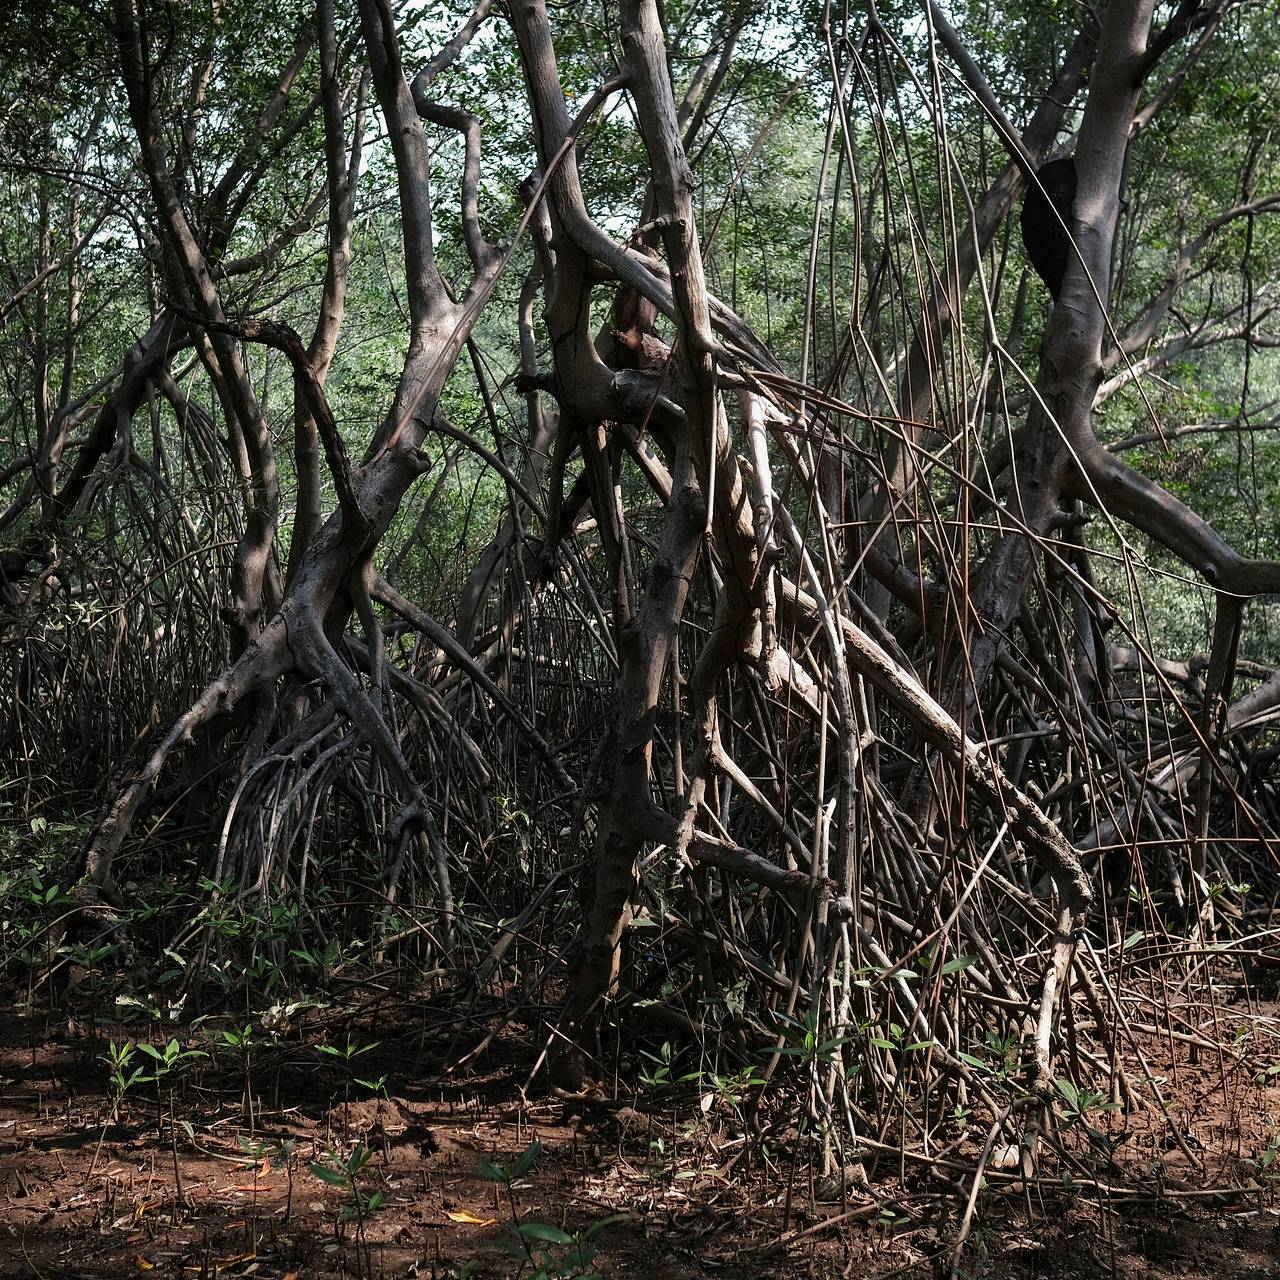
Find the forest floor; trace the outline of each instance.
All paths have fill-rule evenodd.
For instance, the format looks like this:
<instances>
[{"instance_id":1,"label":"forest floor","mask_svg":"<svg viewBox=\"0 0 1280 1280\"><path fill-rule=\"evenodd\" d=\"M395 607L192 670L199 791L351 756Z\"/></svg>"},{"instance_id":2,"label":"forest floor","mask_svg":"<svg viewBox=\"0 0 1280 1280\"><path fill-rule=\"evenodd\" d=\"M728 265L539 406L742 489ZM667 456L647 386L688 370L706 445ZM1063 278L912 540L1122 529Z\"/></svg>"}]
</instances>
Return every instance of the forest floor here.
<instances>
[{"instance_id":1,"label":"forest floor","mask_svg":"<svg viewBox=\"0 0 1280 1280\"><path fill-rule=\"evenodd\" d=\"M194 1057L175 1062L159 1083L137 1081L118 1102L102 1058L131 1038L204 1044L221 1021L145 1035L136 1027L89 1025L64 1013L26 1014L11 1001L0 1015L0 1276L165 1278L496 1277L537 1274L506 1251L514 1209L531 1245L559 1267L573 1252L565 1240L599 1223L593 1268L606 1277L944 1277L982 1135L933 1163L882 1158L865 1186L823 1196L780 1132L772 1160L743 1165L744 1141L710 1095L521 1099L529 1048L499 1038L474 1074L459 1079L432 1074L443 1050L406 1002L322 1037L304 1032L250 1065L256 1101L246 1113L242 1074ZM1108 1277L1250 1280L1280 1276L1280 1203L1269 1172L1280 1113L1280 1086L1253 1061L1192 1063L1185 1057L1163 1067L1183 1143L1172 1141L1161 1118L1128 1117L1127 1160L1088 1190L1047 1178L1027 1189L1008 1175L990 1174L966 1248L961 1275L1006 1280ZM510 1171L535 1139L543 1150L508 1190L482 1162ZM345 1187L338 1166L355 1150L369 1159ZM350 1220L354 1192L365 1198L364 1222ZM136 1052L129 1070L156 1064Z\"/></svg>"}]
</instances>

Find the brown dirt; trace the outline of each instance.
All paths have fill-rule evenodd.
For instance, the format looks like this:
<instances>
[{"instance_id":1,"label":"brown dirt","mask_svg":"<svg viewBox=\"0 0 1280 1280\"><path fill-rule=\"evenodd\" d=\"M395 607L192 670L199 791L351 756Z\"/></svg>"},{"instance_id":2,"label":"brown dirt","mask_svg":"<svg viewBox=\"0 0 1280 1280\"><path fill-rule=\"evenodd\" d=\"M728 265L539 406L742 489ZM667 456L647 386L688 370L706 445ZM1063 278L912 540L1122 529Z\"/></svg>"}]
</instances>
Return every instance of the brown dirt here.
<instances>
[{"instance_id":1,"label":"brown dirt","mask_svg":"<svg viewBox=\"0 0 1280 1280\"><path fill-rule=\"evenodd\" d=\"M831 1204L812 1197L803 1161L787 1198L790 1161L784 1134L769 1165L729 1171L743 1144L715 1105L704 1114L697 1098L647 1111L644 1099L520 1101L523 1064L458 1081L434 1078L416 1034L398 1039L383 1025L355 1039L385 1039L359 1062L359 1076L388 1075L389 1100L346 1101L340 1071L305 1039L260 1060L255 1070L256 1111L251 1127L243 1106L243 1081L225 1064L197 1063L175 1094L176 1144L169 1134L168 1103L136 1085L114 1120L101 1052L132 1034L128 1028L98 1028L93 1036L74 1020L10 1013L0 1018L0 1277L273 1277L514 1277L519 1269L501 1247L510 1206L477 1171L482 1158L509 1165L535 1137L546 1151L515 1193L521 1218L575 1231L614 1213L625 1217L601 1231L596 1266L608 1278L941 1276L963 1200L939 1185L948 1176L965 1193L972 1179L960 1168L880 1167L870 1187ZM1107 1173L1107 1191L1084 1194L1046 1181L1029 1193L993 1176L965 1255L963 1275L1001 1280L1085 1280L1095 1277L1255 1280L1280 1276L1280 1213L1268 1172L1247 1162L1265 1149L1280 1117L1280 1088L1255 1086L1252 1065L1233 1071L1183 1055L1165 1067L1185 1141L1206 1171L1193 1170L1156 1116L1124 1121L1135 1130L1123 1166ZM362 1143L375 1153L361 1183L387 1198L357 1242L354 1225L338 1222L345 1193L313 1176L307 1166ZM241 1142L294 1142L294 1161L252 1159ZM1205 1192L1235 1185L1230 1197ZM145 1037L157 1043L181 1028Z\"/></svg>"}]
</instances>

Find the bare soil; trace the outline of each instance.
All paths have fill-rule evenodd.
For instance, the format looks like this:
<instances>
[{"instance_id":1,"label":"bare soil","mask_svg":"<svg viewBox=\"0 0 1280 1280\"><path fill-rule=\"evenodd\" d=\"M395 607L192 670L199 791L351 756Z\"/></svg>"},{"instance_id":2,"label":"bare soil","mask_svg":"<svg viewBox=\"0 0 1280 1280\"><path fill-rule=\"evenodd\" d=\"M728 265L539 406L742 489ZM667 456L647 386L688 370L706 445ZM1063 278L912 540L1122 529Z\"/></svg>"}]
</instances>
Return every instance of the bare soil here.
<instances>
[{"instance_id":1,"label":"bare soil","mask_svg":"<svg viewBox=\"0 0 1280 1280\"><path fill-rule=\"evenodd\" d=\"M0 1014L0 1277L310 1277L508 1277L523 1270L504 1248L513 1211L502 1187L481 1176L481 1160L510 1166L534 1139L545 1151L513 1190L519 1219L575 1232L618 1214L598 1235L595 1267L605 1277L944 1277L982 1135L936 1163L880 1158L864 1187L823 1191L786 1132L776 1133L769 1158L745 1160L741 1131L719 1101L692 1093L676 1102L639 1095L521 1100L529 1046L496 1041L480 1072L462 1080L441 1076L421 1027L397 1028L390 1013L352 1033L355 1042L380 1040L352 1066L316 1052L315 1030L252 1061L254 1106L246 1108L243 1077L222 1060L194 1060L172 1090L139 1083L116 1108L101 1056L110 1040L203 1042L182 1029L92 1028L64 1015ZM1152 1108L1122 1121L1133 1131L1124 1160L1085 1189L1046 1178L1029 1188L992 1172L964 1256L962 1275L1007 1280L1184 1277L1188 1280L1256 1280L1280 1276L1280 1209L1263 1158L1280 1116L1280 1088L1255 1083L1257 1065L1175 1053L1164 1067L1181 1145ZM351 1196L314 1175L308 1166L335 1163L363 1144L374 1154L357 1184L385 1201L362 1225L341 1219ZM351 1082L387 1075L385 1098Z\"/></svg>"}]
</instances>

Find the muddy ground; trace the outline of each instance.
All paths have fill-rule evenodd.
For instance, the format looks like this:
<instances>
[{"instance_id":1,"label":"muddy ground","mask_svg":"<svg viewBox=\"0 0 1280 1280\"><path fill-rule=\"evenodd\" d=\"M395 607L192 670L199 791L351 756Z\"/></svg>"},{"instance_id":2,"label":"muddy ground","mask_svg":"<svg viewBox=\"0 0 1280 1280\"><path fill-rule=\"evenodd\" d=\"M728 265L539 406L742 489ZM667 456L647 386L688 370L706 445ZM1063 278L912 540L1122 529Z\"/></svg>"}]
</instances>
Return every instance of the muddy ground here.
<instances>
[{"instance_id":1,"label":"muddy ground","mask_svg":"<svg viewBox=\"0 0 1280 1280\"><path fill-rule=\"evenodd\" d=\"M353 1023L300 1026L247 1053L253 1105L246 1102L243 1057L224 1045L237 1020L221 1018L190 1026L91 1025L60 1012L22 1013L13 1002L0 1017L0 1277L274 1277L503 1277L536 1274L511 1256L513 1214L557 1275L577 1246L564 1241L596 1227L593 1268L605 1277L944 1277L982 1138L978 1132L933 1161L884 1154L868 1163L867 1185L838 1188L814 1178L794 1131L778 1126L749 1158L732 1102L710 1092L614 1089L585 1099L520 1096L531 1059L528 1043L504 1036L462 1077L441 1074L439 1037L402 1001ZM1116 1161L1066 1186L1059 1170L1027 1188L1010 1173L990 1173L964 1254L962 1276L1011 1279L1111 1277L1246 1280L1280 1277L1280 1204L1272 1174L1280 1101L1265 1052L1198 1056L1172 1043L1163 1089L1171 1115L1107 1113L1107 1125L1132 1131ZM216 1056L180 1059L160 1081L136 1081L119 1098L104 1057L131 1038L162 1046L172 1036L181 1050L224 1044ZM534 1140L542 1153L508 1190L482 1162L510 1170ZM344 1186L340 1164L362 1148L368 1161ZM129 1070L153 1065L135 1050Z\"/></svg>"}]
</instances>

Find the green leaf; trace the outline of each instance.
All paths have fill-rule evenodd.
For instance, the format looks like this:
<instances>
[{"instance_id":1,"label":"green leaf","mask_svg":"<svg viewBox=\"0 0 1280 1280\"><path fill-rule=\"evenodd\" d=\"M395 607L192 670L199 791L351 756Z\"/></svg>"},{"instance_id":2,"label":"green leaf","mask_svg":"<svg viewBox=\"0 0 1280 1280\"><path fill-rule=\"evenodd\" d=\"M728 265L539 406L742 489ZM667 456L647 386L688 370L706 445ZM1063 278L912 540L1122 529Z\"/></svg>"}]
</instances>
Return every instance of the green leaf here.
<instances>
[{"instance_id":1,"label":"green leaf","mask_svg":"<svg viewBox=\"0 0 1280 1280\"><path fill-rule=\"evenodd\" d=\"M977 963L980 958L976 955L966 955L957 956L945 962L942 968L942 974L947 975L962 971Z\"/></svg>"},{"instance_id":2,"label":"green leaf","mask_svg":"<svg viewBox=\"0 0 1280 1280\"><path fill-rule=\"evenodd\" d=\"M508 1182L508 1174L504 1169L482 1158L478 1163L478 1172L481 1177L494 1182L503 1183Z\"/></svg>"},{"instance_id":3,"label":"green leaf","mask_svg":"<svg viewBox=\"0 0 1280 1280\"><path fill-rule=\"evenodd\" d=\"M581 1238L584 1242L592 1239L603 1230L611 1225L626 1220L626 1214L612 1214L589 1225L581 1234Z\"/></svg>"},{"instance_id":4,"label":"green leaf","mask_svg":"<svg viewBox=\"0 0 1280 1280\"><path fill-rule=\"evenodd\" d=\"M344 1189L348 1187L348 1180L344 1172L314 1162L309 1167L310 1172L316 1177L327 1184Z\"/></svg>"},{"instance_id":5,"label":"green leaf","mask_svg":"<svg viewBox=\"0 0 1280 1280\"><path fill-rule=\"evenodd\" d=\"M818 1049L818 1054L821 1056L829 1055L842 1046L851 1042L855 1037L848 1035L844 1035L824 1041Z\"/></svg>"},{"instance_id":6,"label":"green leaf","mask_svg":"<svg viewBox=\"0 0 1280 1280\"><path fill-rule=\"evenodd\" d=\"M531 1169L542 1153L542 1145L535 1139L524 1150L518 1158L511 1172L511 1178L514 1180L521 1177Z\"/></svg>"},{"instance_id":7,"label":"green leaf","mask_svg":"<svg viewBox=\"0 0 1280 1280\"><path fill-rule=\"evenodd\" d=\"M557 1245L568 1245L574 1242L573 1237L562 1229L549 1224L537 1222L527 1222L519 1225L518 1230L523 1238L541 1241Z\"/></svg>"}]
</instances>

